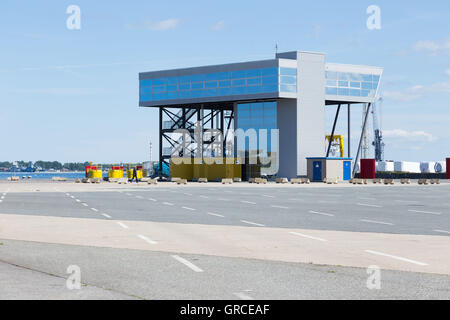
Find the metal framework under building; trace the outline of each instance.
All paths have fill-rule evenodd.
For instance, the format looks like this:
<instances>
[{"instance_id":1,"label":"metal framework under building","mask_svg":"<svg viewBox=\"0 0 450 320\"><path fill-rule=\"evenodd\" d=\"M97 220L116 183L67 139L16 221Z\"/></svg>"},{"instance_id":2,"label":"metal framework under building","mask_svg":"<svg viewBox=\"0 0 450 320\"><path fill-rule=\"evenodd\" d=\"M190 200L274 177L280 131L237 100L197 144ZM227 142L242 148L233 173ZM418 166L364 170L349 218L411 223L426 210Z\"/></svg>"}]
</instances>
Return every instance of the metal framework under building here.
<instances>
[{"instance_id":1,"label":"metal framework under building","mask_svg":"<svg viewBox=\"0 0 450 320\"><path fill-rule=\"evenodd\" d=\"M170 157L190 157L229 156L226 154L227 144L227 139L230 135L230 130L234 130L234 116L233 103L224 103L192 105L184 105L165 107L159 107L159 158L160 164L169 165ZM182 140L186 138L177 134L177 130L183 129L188 132L193 143L185 145ZM202 142L200 146L196 140L195 129L201 127L202 137ZM212 130L219 130L222 138L218 141L214 135L207 135ZM163 165L159 165L159 176L163 175ZM186 148L180 148L180 146L186 146Z\"/></svg>"}]
</instances>

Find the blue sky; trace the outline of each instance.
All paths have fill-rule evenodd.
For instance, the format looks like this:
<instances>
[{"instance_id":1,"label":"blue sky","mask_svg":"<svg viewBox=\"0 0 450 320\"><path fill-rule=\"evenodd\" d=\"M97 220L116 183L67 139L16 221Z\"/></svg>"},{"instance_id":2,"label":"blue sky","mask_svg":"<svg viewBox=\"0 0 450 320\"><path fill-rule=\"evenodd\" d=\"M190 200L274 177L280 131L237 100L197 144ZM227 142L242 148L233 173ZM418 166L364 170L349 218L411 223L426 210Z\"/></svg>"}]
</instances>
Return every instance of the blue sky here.
<instances>
[{"instance_id":1,"label":"blue sky","mask_svg":"<svg viewBox=\"0 0 450 320\"><path fill-rule=\"evenodd\" d=\"M149 159L148 142L153 141L153 159L157 157L157 109L138 108L138 73L144 71L273 58L276 42L280 51L300 50L325 52L327 62L374 65L384 67L383 86L382 124L386 145L386 159L418 161L440 160L450 155L450 140L448 132L450 115L450 1L419 2L415 1L230 1L94 1L74 0L34 1L2 0L0 4L0 112L2 123L0 130L1 141L0 160L41 160L112 162L135 162ZM368 30L366 8L373 3L381 8L382 30ZM81 8L81 30L68 30L66 8L73 3ZM356 151L357 135L361 120L361 107L353 108L352 149ZM331 127L334 108L327 110L327 126ZM345 134L345 115L336 132Z\"/></svg>"}]
</instances>

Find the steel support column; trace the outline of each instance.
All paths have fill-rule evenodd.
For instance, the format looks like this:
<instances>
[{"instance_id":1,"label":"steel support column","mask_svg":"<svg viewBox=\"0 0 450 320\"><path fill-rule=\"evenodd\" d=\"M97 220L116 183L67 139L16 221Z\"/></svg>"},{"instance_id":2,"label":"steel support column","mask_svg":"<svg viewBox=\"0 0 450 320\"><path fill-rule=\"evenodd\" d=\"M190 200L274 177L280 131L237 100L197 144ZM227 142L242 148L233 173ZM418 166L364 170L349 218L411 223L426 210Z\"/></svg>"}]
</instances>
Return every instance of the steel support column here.
<instances>
[{"instance_id":1,"label":"steel support column","mask_svg":"<svg viewBox=\"0 0 450 320\"><path fill-rule=\"evenodd\" d=\"M367 123L368 115L370 111L371 105L371 103L369 103L367 109L364 120L363 127L362 129L359 143L355 160L355 164L353 168L352 174L352 178L354 176L356 168L356 165L359 160L359 157L360 151L365 129Z\"/></svg>"},{"instance_id":2,"label":"steel support column","mask_svg":"<svg viewBox=\"0 0 450 320\"><path fill-rule=\"evenodd\" d=\"M351 113L351 104L348 104L347 111L347 116L348 134L347 132L348 138L347 146L348 152L347 151L349 159L351 156L351 150L350 148L351 144L351 140L350 135L351 129L350 125L351 125L350 119Z\"/></svg>"}]
</instances>

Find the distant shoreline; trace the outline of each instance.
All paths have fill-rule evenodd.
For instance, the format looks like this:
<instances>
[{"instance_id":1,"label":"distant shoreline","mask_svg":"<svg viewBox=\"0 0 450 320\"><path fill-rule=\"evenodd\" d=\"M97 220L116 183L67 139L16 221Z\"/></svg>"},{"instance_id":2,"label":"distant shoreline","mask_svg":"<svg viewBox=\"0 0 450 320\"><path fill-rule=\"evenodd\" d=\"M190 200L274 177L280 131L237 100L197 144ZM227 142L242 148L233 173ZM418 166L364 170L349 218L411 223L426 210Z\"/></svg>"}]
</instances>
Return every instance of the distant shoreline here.
<instances>
[{"instance_id":1,"label":"distant shoreline","mask_svg":"<svg viewBox=\"0 0 450 320\"><path fill-rule=\"evenodd\" d=\"M84 171L45 171L27 172L15 171L17 172L9 171L1 171L0 174L15 174L20 175L20 174L24 175L31 174L67 174L80 173L84 173Z\"/></svg>"}]
</instances>

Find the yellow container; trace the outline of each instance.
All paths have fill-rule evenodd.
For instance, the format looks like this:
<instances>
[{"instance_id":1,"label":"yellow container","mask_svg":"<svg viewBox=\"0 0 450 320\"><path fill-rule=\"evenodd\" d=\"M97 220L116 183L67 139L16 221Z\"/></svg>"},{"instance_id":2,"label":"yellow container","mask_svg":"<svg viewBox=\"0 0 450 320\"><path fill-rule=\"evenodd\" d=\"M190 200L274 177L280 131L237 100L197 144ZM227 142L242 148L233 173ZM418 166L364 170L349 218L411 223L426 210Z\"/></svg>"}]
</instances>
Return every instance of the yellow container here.
<instances>
[{"instance_id":1,"label":"yellow container","mask_svg":"<svg viewBox=\"0 0 450 320\"><path fill-rule=\"evenodd\" d=\"M240 160L235 158L231 159L230 163L226 163L226 159L222 158L209 158L201 161L201 163L194 163L193 158L191 163L184 163L176 164L171 161L170 171L171 173L171 177L178 177L184 179L191 180L194 178L206 178L210 181L217 180L224 178L241 178L241 170L242 166ZM195 162L199 162L197 158ZM190 158L185 160L191 160Z\"/></svg>"},{"instance_id":2,"label":"yellow container","mask_svg":"<svg viewBox=\"0 0 450 320\"><path fill-rule=\"evenodd\" d=\"M117 170L109 169L108 174L109 178L116 178L118 179L123 178L124 173L123 170Z\"/></svg>"},{"instance_id":3,"label":"yellow container","mask_svg":"<svg viewBox=\"0 0 450 320\"><path fill-rule=\"evenodd\" d=\"M98 170L88 170L88 178L101 178L103 177L102 170L96 169Z\"/></svg>"},{"instance_id":4,"label":"yellow container","mask_svg":"<svg viewBox=\"0 0 450 320\"><path fill-rule=\"evenodd\" d=\"M193 159L189 158L180 158L175 162L182 162L179 164L175 164L171 158L170 165L170 176L173 177L178 177L183 179L192 180L194 171L194 168Z\"/></svg>"}]
</instances>

